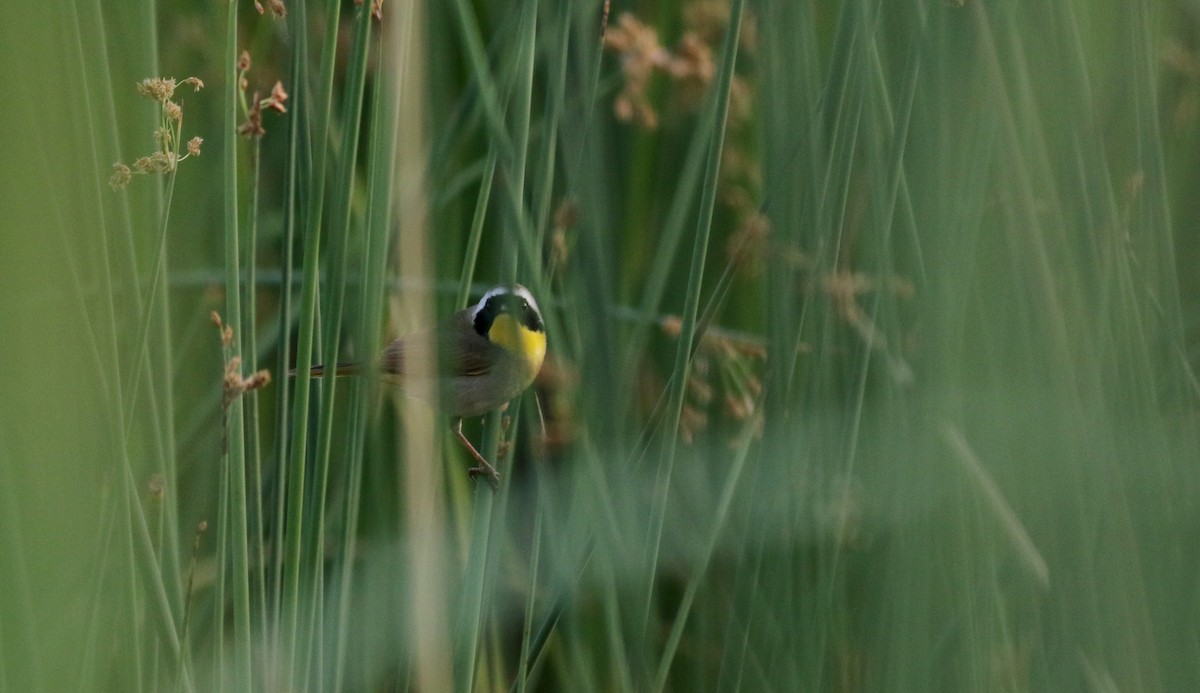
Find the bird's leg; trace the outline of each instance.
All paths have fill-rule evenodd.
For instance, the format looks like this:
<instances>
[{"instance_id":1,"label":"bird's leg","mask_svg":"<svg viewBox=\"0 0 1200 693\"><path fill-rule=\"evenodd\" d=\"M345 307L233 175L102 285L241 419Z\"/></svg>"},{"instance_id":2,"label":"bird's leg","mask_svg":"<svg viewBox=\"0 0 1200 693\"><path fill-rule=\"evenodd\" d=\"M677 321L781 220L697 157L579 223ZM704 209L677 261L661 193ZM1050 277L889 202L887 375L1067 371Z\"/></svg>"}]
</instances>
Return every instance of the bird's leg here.
<instances>
[{"instance_id":1,"label":"bird's leg","mask_svg":"<svg viewBox=\"0 0 1200 693\"><path fill-rule=\"evenodd\" d=\"M469 477L473 479L477 476L487 474L494 491L499 488L500 474L477 450L470 442L461 431L462 423L462 418L458 418L454 427L454 432L460 442L476 460L480 465L468 469Z\"/></svg>"}]
</instances>

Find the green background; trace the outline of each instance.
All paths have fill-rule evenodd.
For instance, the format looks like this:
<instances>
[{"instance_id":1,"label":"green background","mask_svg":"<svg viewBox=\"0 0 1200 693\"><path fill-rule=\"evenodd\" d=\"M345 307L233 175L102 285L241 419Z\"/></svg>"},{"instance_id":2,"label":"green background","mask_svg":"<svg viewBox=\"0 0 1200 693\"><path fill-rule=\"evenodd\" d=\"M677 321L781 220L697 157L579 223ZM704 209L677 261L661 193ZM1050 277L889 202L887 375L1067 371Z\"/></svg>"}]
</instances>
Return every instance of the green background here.
<instances>
[{"instance_id":1,"label":"green background","mask_svg":"<svg viewBox=\"0 0 1200 693\"><path fill-rule=\"evenodd\" d=\"M80 2L13 4L0 24L0 567L0 690L981 690L1193 690L1200 684L1197 361L1200 357L1199 8L1191 1L617 2L606 19L609 41L638 25L654 29L662 54L602 50L600 2L384 3L382 24L351 3L293 5L278 21L245 4ZM505 473L499 493L466 480L467 458L438 419L372 378L294 382L283 373L310 348L313 362L371 358L386 340L515 278L540 298L551 348L543 379L509 411L508 448L497 449L500 416L465 426ZM181 161L176 176L137 176L124 191L108 188L111 166L152 152L159 105L137 95L136 83L150 76L201 77L206 89L179 88L183 138L204 137L202 156ZM232 67L242 49L252 56L248 90L288 89L287 114L266 112L260 141L232 135L245 116ZM644 93L658 127L618 120L613 105L645 55L659 56ZM222 365L236 352L244 374L269 368L272 384L222 406ZM711 51L711 78L700 85L667 74L689 37ZM214 309L236 330L227 354L209 318Z\"/></svg>"}]
</instances>

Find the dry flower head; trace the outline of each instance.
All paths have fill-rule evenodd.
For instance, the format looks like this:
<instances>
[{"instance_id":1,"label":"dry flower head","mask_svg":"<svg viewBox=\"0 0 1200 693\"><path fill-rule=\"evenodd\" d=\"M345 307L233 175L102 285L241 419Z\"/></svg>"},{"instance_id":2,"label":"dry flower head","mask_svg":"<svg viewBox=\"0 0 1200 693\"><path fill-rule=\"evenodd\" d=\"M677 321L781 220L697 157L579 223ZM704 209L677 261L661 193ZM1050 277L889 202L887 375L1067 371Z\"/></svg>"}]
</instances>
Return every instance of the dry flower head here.
<instances>
[{"instance_id":1,"label":"dry flower head","mask_svg":"<svg viewBox=\"0 0 1200 693\"><path fill-rule=\"evenodd\" d=\"M129 184L134 174L165 174L175 172L179 162L191 155L198 155L200 138L196 137L189 141L186 154L179 151L183 117L183 106L172 99L178 87L184 85L192 86L194 91L198 91L205 86L200 78L188 77L179 83L173 78L154 77L145 79L137 84L137 89L140 94L159 103L161 112L160 125L152 132L157 149L154 153L140 157L130 166L120 162L114 163L109 183L113 190L123 189Z\"/></svg>"},{"instance_id":2,"label":"dry flower head","mask_svg":"<svg viewBox=\"0 0 1200 693\"><path fill-rule=\"evenodd\" d=\"M109 185L114 191L122 189L128 185L132 178L132 172L130 167L120 162L115 162L112 167L112 173L109 180Z\"/></svg>"},{"instance_id":3,"label":"dry flower head","mask_svg":"<svg viewBox=\"0 0 1200 693\"><path fill-rule=\"evenodd\" d=\"M223 380L223 408L226 408L238 397L247 392L264 387L270 383L271 377L268 370L263 369L256 372L247 377L243 377L241 373L242 358L236 355L229 356L225 362ZM234 339L232 327L224 324L220 315L215 311L211 311L210 318L219 331L223 350L228 354Z\"/></svg>"},{"instance_id":4,"label":"dry flower head","mask_svg":"<svg viewBox=\"0 0 1200 693\"><path fill-rule=\"evenodd\" d=\"M735 421L745 421L758 415L757 404L762 395L763 384L756 371L766 356L766 349L760 340L711 326L700 338L685 387L685 399L679 426L679 434L682 441L689 445L709 423L708 411L714 401L719 401L726 417ZM678 339L682 331L682 320L676 316L668 316L660 320L660 327L667 336Z\"/></svg>"},{"instance_id":5,"label":"dry flower head","mask_svg":"<svg viewBox=\"0 0 1200 693\"><path fill-rule=\"evenodd\" d=\"M273 19L281 19L286 17L287 13L287 9L282 0L268 0L266 8L257 0L254 3L255 8L259 15L263 15L265 12L269 12Z\"/></svg>"},{"instance_id":6,"label":"dry flower head","mask_svg":"<svg viewBox=\"0 0 1200 693\"><path fill-rule=\"evenodd\" d=\"M267 133L263 125L263 110L270 109L282 114L287 112L286 103L289 97L281 81L276 81L267 97L262 99L260 92L254 91L245 111L246 119L238 128L237 134L249 137L258 137ZM243 50L242 56L239 60L239 68L241 72L240 88L244 93L249 87L249 81L244 75L250 68L251 63L249 54Z\"/></svg>"},{"instance_id":7,"label":"dry flower head","mask_svg":"<svg viewBox=\"0 0 1200 693\"><path fill-rule=\"evenodd\" d=\"M614 102L614 111L619 120L636 123L650 130L658 126L658 115L650 104L647 92L651 76L656 69L665 70L670 63L671 55L660 45L656 30L640 21L631 13L623 12L618 16L616 24L605 33L604 44L606 48L619 54L621 67L625 82Z\"/></svg>"},{"instance_id":8,"label":"dry flower head","mask_svg":"<svg viewBox=\"0 0 1200 693\"><path fill-rule=\"evenodd\" d=\"M276 81L273 87L270 95L266 101L265 106L274 110L282 114L287 112L285 104L288 98L288 94L285 90L281 81Z\"/></svg>"},{"instance_id":9,"label":"dry flower head","mask_svg":"<svg viewBox=\"0 0 1200 693\"><path fill-rule=\"evenodd\" d=\"M142 80L137 87L140 94L144 96L165 104L173 95L176 87L176 81L172 78L160 78L156 77Z\"/></svg>"}]
</instances>

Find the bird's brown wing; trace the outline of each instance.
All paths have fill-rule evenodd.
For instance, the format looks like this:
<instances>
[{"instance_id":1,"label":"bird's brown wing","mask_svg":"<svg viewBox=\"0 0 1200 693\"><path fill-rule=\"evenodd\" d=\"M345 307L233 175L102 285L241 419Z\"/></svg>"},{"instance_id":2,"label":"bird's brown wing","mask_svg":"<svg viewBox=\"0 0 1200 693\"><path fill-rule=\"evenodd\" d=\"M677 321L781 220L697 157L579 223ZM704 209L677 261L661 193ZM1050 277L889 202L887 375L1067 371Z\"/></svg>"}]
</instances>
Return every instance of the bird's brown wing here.
<instances>
[{"instance_id":1,"label":"bird's brown wing","mask_svg":"<svg viewBox=\"0 0 1200 693\"><path fill-rule=\"evenodd\" d=\"M435 330L427 330L410 334L392 341L385 349L381 365L383 372L393 375L409 377L450 376L480 376L489 372L497 357L496 351L501 349L475 331L464 313L458 313L441 322ZM422 358L417 349L437 348L438 359ZM437 373L415 372L414 368L427 371L428 365L437 362Z\"/></svg>"}]
</instances>

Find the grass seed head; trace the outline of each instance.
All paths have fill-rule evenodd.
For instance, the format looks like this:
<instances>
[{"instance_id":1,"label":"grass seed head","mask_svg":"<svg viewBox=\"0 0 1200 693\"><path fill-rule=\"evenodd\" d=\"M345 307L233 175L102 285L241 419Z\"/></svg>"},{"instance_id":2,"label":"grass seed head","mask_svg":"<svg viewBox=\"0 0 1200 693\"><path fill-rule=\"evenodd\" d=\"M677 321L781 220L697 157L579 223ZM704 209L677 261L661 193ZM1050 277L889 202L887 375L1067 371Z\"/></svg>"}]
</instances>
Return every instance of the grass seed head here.
<instances>
[{"instance_id":1,"label":"grass seed head","mask_svg":"<svg viewBox=\"0 0 1200 693\"><path fill-rule=\"evenodd\" d=\"M177 85L173 78L147 78L138 84L138 91L142 95L165 104L172 96Z\"/></svg>"},{"instance_id":2,"label":"grass seed head","mask_svg":"<svg viewBox=\"0 0 1200 693\"><path fill-rule=\"evenodd\" d=\"M112 173L109 180L109 185L114 191L124 189L128 184L132 178L132 172L130 167L120 162L115 162L112 167Z\"/></svg>"}]
</instances>

